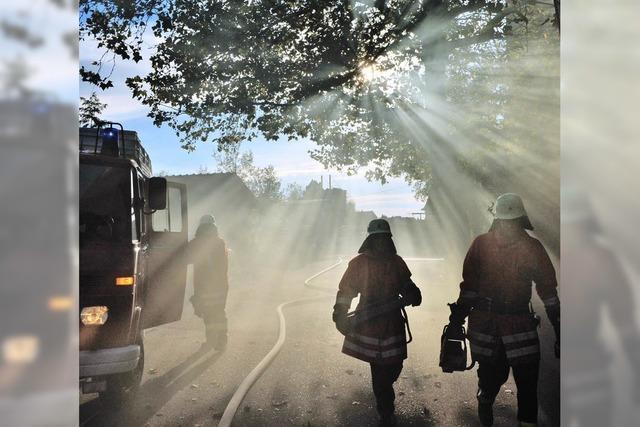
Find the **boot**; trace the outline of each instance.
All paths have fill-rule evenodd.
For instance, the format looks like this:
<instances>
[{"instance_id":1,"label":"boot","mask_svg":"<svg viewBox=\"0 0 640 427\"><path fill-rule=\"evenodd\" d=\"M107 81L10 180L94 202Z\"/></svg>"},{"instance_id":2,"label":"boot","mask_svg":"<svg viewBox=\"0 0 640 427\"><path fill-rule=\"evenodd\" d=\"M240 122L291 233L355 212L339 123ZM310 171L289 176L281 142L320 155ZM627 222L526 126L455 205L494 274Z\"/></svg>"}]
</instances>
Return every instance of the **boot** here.
<instances>
[{"instance_id":1,"label":"boot","mask_svg":"<svg viewBox=\"0 0 640 427\"><path fill-rule=\"evenodd\" d=\"M492 403L479 400L478 403L478 415L480 422L483 427L492 427L494 419L493 414L493 405Z\"/></svg>"},{"instance_id":2,"label":"boot","mask_svg":"<svg viewBox=\"0 0 640 427\"><path fill-rule=\"evenodd\" d=\"M385 414L381 415L380 421L379 424L380 427L396 427L397 425L397 421L396 417L394 413L390 413L392 414Z\"/></svg>"},{"instance_id":3,"label":"boot","mask_svg":"<svg viewBox=\"0 0 640 427\"><path fill-rule=\"evenodd\" d=\"M208 348L216 349L214 350L218 351L222 351L226 348L227 342L227 332L214 327L210 327L206 329L206 339Z\"/></svg>"}]
</instances>

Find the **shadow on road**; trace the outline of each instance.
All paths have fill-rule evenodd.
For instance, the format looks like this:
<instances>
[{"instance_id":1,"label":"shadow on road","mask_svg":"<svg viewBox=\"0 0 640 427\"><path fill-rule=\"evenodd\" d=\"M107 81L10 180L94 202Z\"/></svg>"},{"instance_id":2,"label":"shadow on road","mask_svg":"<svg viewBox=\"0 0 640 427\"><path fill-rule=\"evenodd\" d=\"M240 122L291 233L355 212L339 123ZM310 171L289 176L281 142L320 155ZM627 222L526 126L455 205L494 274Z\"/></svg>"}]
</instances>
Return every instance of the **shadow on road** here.
<instances>
[{"instance_id":1,"label":"shadow on road","mask_svg":"<svg viewBox=\"0 0 640 427\"><path fill-rule=\"evenodd\" d=\"M506 426L504 427L517 425L517 417L515 409L512 405L503 405L496 403L494 406L494 427ZM473 427L481 427L477 414L477 408L475 400L471 406L461 406L457 412L456 425L461 425Z\"/></svg>"},{"instance_id":2,"label":"shadow on road","mask_svg":"<svg viewBox=\"0 0 640 427\"><path fill-rule=\"evenodd\" d=\"M221 357L222 352L214 352L210 354L210 350L201 348L161 376L149 378L140 388L134 402L126 407L115 410L109 407L98 398L81 405L81 418L89 420L81 425L102 426L128 426L143 425L176 394L194 382L198 377Z\"/></svg>"},{"instance_id":3,"label":"shadow on road","mask_svg":"<svg viewBox=\"0 0 640 427\"><path fill-rule=\"evenodd\" d=\"M351 427L369 425L373 426L377 425L379 420L372 391L367 389L352 393L347 399L341 399L341 403L337 411L338 419L342 421L338 425L346 427ZM438 424L433 420L429 408L416 408L416 412L408 413L404 412L399 399L397 397L396 402L396 413L397 421L399 426L434 426Z\"/></svg>"}]
</instances>

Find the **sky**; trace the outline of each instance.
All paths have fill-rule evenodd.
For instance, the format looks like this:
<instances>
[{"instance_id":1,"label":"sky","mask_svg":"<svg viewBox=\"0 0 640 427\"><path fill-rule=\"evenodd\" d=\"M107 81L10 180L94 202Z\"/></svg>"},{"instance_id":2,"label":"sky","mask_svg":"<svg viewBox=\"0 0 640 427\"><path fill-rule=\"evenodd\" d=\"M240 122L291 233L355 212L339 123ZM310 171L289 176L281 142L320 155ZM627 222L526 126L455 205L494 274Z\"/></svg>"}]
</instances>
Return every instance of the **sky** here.
<instances>
[{"instance_id":1,"label":"sky","mask_svg":"<svg viewBox=\"0 0 640 427\"><path fill-rule=\"evenodd\" d=\"M369 182L364 176L364 171L354 176L349 176L336 170L326 170L321 164L310 157L309 152L315 145L309 141L288 142L284 138L276 142L271 142L260 139L242 144L242 151L251 151L254 156L254 163L261 167L273 165L284 187L293 182L305 186L313 179L319 181L322 175L326 189L331 175L332 187L346 189L349 200L353 201L357 210L373 211L379 216L408 216L421 210L425 203L415 199L411 187L400 178L391 178L385 186L375 182ZM154 172L165 172L170 175L196 173L203 167L214 173L216 164L212 154L217 151L216 146L210 143L201 143L192 153L182 149L174 131L167 126L156 127L147 116L148 108L131 98L130 90L123 83L126 76L148 71L150 66L148 59L153 49L154 39L149 39L143 52L143 60L136 64L130 61L117 63L112 78L115 86L104 92L92 85L80 81L80 96L88 97L94 90L106 106L102 119L119 122L127 129L137 131L140 138L151 158ZM87 66L93 60L100 57L101 53L92 41L83 41L80 46L80 64Z\"/></svg>"},{"instance_id":2,"label":"sky","mask_svg":"<svg viewBox=\"0 0 640 427\"><path fill-rule=\"evenodd\" d=\"M23 61L28 68L26 83L30 89L46 94L59 101L76 103L78 99L78 84L68 77L77 73L77 60L68 46L64 44L62 38L63 34L77 31L77 12L69 9L63 9L52 5L51 0L31 0L27 2L18 2L0 1L0 14L4 22L22 26L31 34L42 38L43 44L36 48L30 47L7 38L1 40L0 65L19 59Z\"/></svg>"}]
</instances>

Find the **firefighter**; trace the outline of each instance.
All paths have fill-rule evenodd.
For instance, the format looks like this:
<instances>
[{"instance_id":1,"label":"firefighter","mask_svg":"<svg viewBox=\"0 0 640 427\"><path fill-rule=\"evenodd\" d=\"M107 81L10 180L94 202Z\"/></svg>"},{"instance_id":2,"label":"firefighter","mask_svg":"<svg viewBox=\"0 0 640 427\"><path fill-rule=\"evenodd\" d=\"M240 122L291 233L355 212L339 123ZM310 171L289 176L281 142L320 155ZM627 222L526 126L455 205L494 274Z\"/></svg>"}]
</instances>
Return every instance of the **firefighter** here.
<instances>
[{"instance_id":1,"label":"firefighter","mask_svg":"<svg viewBox=\"0 0 640 427\"><path fill-rule=\"evenodd\" d=\"M533 229L520 197L512 192L498 196L495 206L495 218L489 232L476 237L464 259L463 278L457 303L453 304L450 322L461 326L469 315L468 335L473 359L479 363L478 374L478 415L482 426L491 426L493 422L493 403L502 385L506 382L511 367L517 388L518 418L521 426L535 426L537 422L537 386L540 354L537 330L538 320L530 308L533 281L536 285L536 291L544 303L547 314L556 334L556 356L559 357L560 319L560 305L554 268L542 244L525 231Z\"/></svg>"},{"instance_id":2,"label":"firefighter","mask_svg":"<svg viewBox=\"0 0 640 427\"><path fill-rule=\"evenodd\" d=\"M367 230L368 234L359 250L359 255L351 260L340 282L333 311L333 319L339 332L345 335L342 352L370 364L373 389L382 426L395 425L394 404L395 396L393 384L399 377L407 351L405 328L406 319L401 308L381 314L351 328L347 313L354 298L360 294L360 299L356 311L364 310L368 307L377 306L388 301L398 300L399 295L405 298L406 303L415 306L420 305L422 299L420 290L410 279L411 273L402 258L397 255L388 221L382 219L377 219L370 222Z\"/></svg>"},{"instance_id":3,"label":"firefighter","mask_svg":"<svg viewBox=\"0 0 640 427\"><path fill-rule=\"evenodd\" d=\"M196 315L202 318L205 326L206 341L202 347L224 350L227 343L227 320L225 310L228 288L228 253L226 245L223 239L219 237L214 217L210 215L204 215L200 220L194 239L189 242L188 249L188 255L193 266L193 274L194 294L191 300Z\"/></svg>"}]
</instances>

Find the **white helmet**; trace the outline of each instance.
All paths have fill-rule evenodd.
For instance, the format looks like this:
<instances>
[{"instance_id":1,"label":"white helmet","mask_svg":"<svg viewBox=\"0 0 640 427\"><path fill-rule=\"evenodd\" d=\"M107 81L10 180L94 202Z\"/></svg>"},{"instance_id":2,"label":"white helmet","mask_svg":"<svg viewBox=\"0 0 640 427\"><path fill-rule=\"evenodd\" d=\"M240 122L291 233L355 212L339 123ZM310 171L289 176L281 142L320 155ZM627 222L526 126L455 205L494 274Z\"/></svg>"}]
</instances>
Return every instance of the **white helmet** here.
<instances>
[{"instance_id":1,"label":"white helmet","mask_svg":"<svg viewBox=\"0 0 640 427\"><path fill-rule=\"evenodd\" d=\"M505 193L498 197L495 204L495 218L509 220L527 216L522 199L517 194L511 193Z\"/></svg>"},{"instance_id":2,"label":"white helmet","mask_svg":"<svg viewBox=\"0 0 640 427\"><path fill-rule=\"evenodd\" d=\"M530 230L533 230L534 228L529 219L522 200L517 194L511 193L505 193L498 197L495 204L495 219L500 220L518 220L522 228Z\"/></svg>"},{"instance_id":3,"label":"white helmet","mask_svg":"<svg viewBox=\"0 0 640 427\"><path fill-rule=\"evenodd\" d=\"M209 214L205 214L200 218L199 225L204 225L206 224L215 225L215 219L213 215Z\"/></svg>"}]
</instances>

